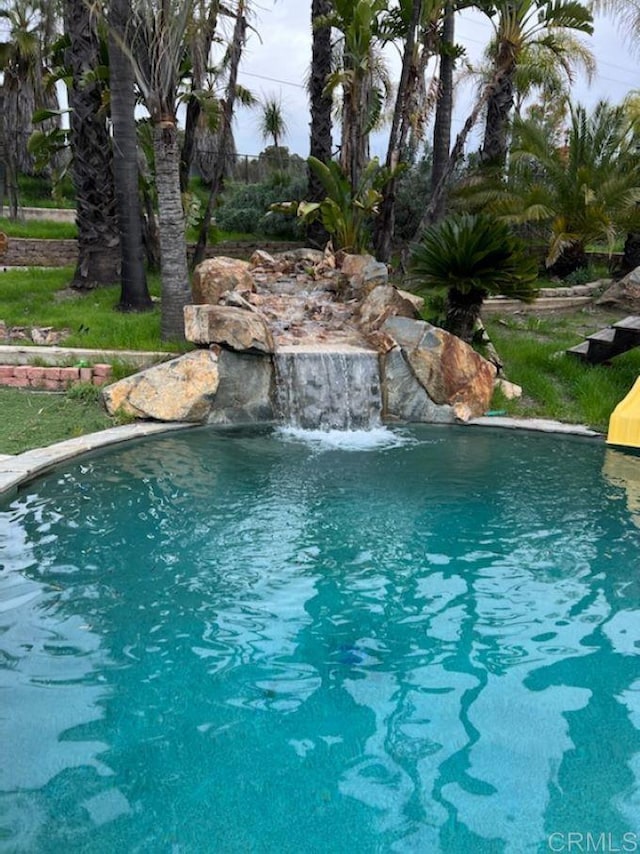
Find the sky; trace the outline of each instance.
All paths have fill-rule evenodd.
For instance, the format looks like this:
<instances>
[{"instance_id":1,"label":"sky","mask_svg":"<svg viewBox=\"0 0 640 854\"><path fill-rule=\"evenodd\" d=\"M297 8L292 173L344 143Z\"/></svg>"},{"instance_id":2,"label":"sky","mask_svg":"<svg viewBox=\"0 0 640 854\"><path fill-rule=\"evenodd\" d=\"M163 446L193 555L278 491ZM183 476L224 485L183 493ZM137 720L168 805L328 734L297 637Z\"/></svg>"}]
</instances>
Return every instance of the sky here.
<instances>
[{"instance_id":1,"label":"sky","mask_svg":"<svg viewBox=\"0 0 640 854\"><path fill-rule=\"evenodd\" d=\"M252 25L256 29L249 35L238 81L260 99L274 96L280 99L288 131L283 143L293 152L306 158L309 147L309 110L305 82L311 58L310 0L257 0ZM577 78L572 90L573 99L590 107L603 98L618 104L630 89L640 88L640 71L637 61L612 18L597 16L594 25L594 36L583 38L595 54L597 65L596 77L590 87L583 76ZM472 62L479 59L491 35L491 24L479 14L465 12L457 18L456 40L466 48L468 57ZM259 131L259 111L242 108L238 112L234 128L238 154L256 155L265 147ZM453 134L460 129L471 107L475 90L470 82L460 88L455 109ZM384 157L385 137L384 132L372 140L372 154ZM478 147L479 135L470 138L469 146L471 150ZM395 79L399 76L399 59L392 58L398 69Z\"/></svg>"}]
</instances>

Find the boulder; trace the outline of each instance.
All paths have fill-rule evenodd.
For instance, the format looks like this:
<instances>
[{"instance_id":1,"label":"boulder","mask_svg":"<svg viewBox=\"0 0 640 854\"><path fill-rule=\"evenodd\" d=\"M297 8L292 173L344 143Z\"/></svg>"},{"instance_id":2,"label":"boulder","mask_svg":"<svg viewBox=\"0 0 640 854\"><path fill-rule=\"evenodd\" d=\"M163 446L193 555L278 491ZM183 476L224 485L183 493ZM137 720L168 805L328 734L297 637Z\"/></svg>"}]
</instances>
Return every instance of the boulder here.
<instances>
[{"instance_id":1,"label":"boulder","mask_svg":"<svg viewBox=\"0 0 640 854\"><path fill-rule=\"evenodd\" d=\"M208 419L208 423L223 424L263 423L275 420L275 416L273 407L274 391L274 369L271 357L221 350L218 355L219 385Z\"/></svg>"},{"instance_id":2,"label":"boulder","mask_svg":"<svg viewBox=\"0 0 640 854\"><path fill-rule=\"evenodd\" d=\"M341 266L341 273L347 283L351 297L362 299L371 291L378 286L388 284L388 268L384 263L376 261L372 255L355 255L345 254L342 259Z\"/></svg>"},{"instance_id":3,"label":"boulder","mask_svg":"<svg viewBox=\"0 0 640 854\"><path fill-rule=\"evenodd\" d=\"M209 351L199 350L152 367L106 387L101 394L109 414L120 412L139 418L168 421L204 422L210 412L219 382L218 360L216 354Z\"/></svg>"},{"instance_id":4,"label":"boulder","mask_svg":"<svg viewBox=\"0 0 640 854\"><path fill-rule=\"evenodd\" d=\"M257 311L252 312L235 306L211 305L189 305L184 307L185 327L185 336L187 340L200 345L219 344L232 350L243 352L274 353L274 342L271 332L263 316Z\"/></svg>"},{"instance_id":5,"label":"boulder","mask_svg":"<svg viewBox=\"0 0 640 854\"><path fill-rule=\"evenodd\" d=\"M414 318L417 316L415 305L407 299L393 285L379 285L369 292L361 304L359 312L360 324L365 332L371 332L381 327L387 318L395 315Z\"/></svg>"},{"instance_id":6,"label":"boulder","mask_svg":"<svg viewBox=\"0 0 640 854\"><path fill-rule=\"evenodd\" d=\"M489 408L497 368L484 359L462 340L441 329L424 322L402 317L392 317L385 322L382 329L396 341L417 379L435 403L457 407L457 412L465 419L482 416Z\"/></svg>"},{"instance_id":7,"label":"boulder","mask_svg":"<svg viewBox=\"0 0 640 854\"><path fill-rule=\"evenodd\" d=\"M618 309L633 314L640 314L640 266L625 276L606 290L596 303L599 306Z\"/></svg>"},{"instance_id":8,"label":"boulder","mask_svg":"<svg viewBox=\"0 0 640 854\"><path fill-rule=\"evenodd\" d=\"M399 295L409 302L414 306L416 317L420 315L425 305L425 299L417 294L404 290L398 288L397 290Z\"/></svg>"},{"instance_id":9,"label":"boulder","mask_svg":"<svg viewBox=\"0 0 640 854\"><path fill-rule=\"evenodd\" d=\"M396 346L385 355L382 369L383 391L383 408L385 416L391 419L410 422L450 423L456 420L451 406L435 404L418 380L402 354L400 347Z\"/></svg>"},{"instance_id":10,"label":"boulder","mask_svg":"<svg viewBox=\"0 0 640 854\"><path fill-rule=\"evenodd\" d=\"M255 286L249 270L249 263L241 260L220 256L205 260L196 267L193 276L191 289L194 303L216 305L223 294L230 290L253 291Z\"/></svg>"}]
</instances>

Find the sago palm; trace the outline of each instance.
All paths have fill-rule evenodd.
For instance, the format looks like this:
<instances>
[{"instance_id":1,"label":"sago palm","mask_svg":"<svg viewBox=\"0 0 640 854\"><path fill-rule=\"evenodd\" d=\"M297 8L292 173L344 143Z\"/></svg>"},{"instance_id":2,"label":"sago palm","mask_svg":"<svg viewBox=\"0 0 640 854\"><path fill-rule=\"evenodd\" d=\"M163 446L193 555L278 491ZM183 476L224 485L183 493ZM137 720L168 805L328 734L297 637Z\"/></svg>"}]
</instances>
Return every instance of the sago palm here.
<instances>
[{"instance_id":1,"label":"sago palm","mask_svg":"<svg viewBox=\"0 0 640 854\"><path fill-rule=\"evenodd\" d=\"M513 235L506 224L484 215L463 214L448 217L425 231L419 243L413 247L410 262L410 285L415 292L427 294L431 292L446 289L446 329L466 341L470 342L485 298L493 294L501 294L529 301L535 297L536 291L534 284L537 273L537 264L522 242Z\"/></svg>"}]
</instances>

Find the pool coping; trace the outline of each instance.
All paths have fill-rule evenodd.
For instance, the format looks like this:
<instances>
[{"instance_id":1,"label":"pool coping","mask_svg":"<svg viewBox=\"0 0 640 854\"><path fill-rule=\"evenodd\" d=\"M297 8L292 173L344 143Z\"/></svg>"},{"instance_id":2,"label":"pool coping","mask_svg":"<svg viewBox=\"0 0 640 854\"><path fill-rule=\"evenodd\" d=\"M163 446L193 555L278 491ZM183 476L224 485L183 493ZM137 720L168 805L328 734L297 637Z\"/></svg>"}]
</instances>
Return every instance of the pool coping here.
<instances>
[{"instance_id":1,"label":"pool coping","mask_svg":"<svg viewBox=\"0 0 640 854\"><path fill-rule=\"evenodd\" d=\"M18 487L41 475L61 463L87 453L113 445L164 433L204 426L199 423L171 422L139 422L134 424L115 427L34 449L15 455L0 455L0 499L17 491ZM537 418L528 419L497 416L485 416L457 426L497 428L569 435L587 438L604 439L603 435L584 426Z\"/></svg>"},{"instance_id":2,"label":"pool coping","mask_svg":"<svg viewBox=\"0 0 640 854\"><path fill-rule=\"evenodd\" d=\"M87 453L113 445L163 433L202 426L198 424L179 422L142 422L134 424L118 426L27 451L16 455L0 455L0 498L16 491L19 486L46 472L61 463Z\"/></svg>"}]
</instances>

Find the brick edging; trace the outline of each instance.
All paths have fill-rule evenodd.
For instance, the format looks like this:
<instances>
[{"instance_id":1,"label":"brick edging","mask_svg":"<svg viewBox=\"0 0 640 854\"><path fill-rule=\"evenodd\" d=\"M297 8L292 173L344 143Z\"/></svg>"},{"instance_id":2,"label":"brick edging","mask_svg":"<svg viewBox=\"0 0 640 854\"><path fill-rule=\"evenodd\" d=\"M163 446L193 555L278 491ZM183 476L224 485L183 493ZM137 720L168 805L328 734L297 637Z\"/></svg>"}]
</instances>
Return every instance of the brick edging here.
<instances>
[{"instance_id":1,"label":"brick edging","mask_svg":"<svg viewBox=\"0 0 640 854\"><path fill-rule=\"evenodd\" d=\"M112 366L108 364L96 364L91 366L62 367L18 365L0 365L0 387L30 388L53 391L65 391L72 385L79 382L90 383L97 386L104 385L111 380Z\"/></svg>"}]
</instances>

